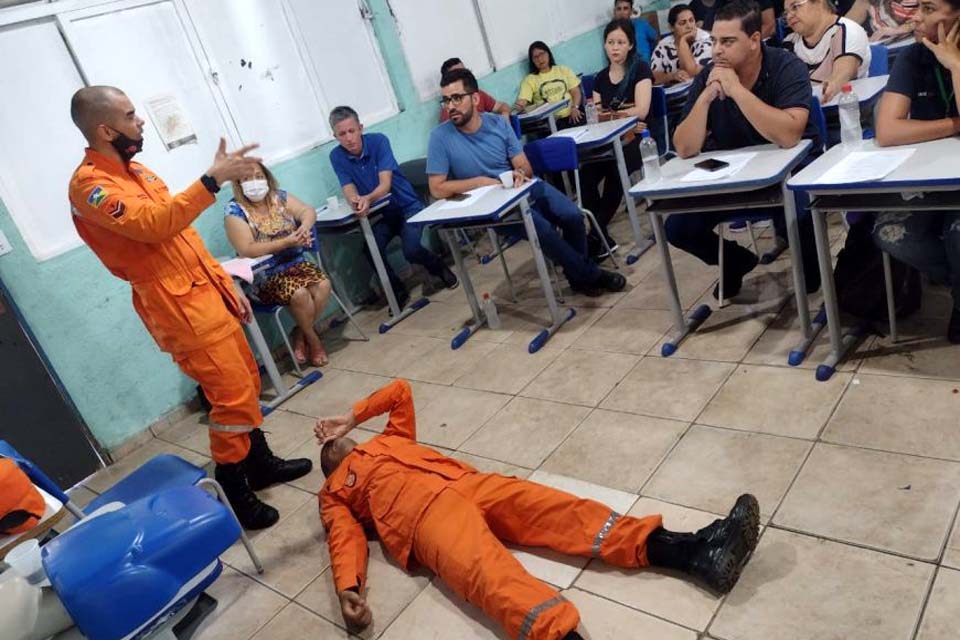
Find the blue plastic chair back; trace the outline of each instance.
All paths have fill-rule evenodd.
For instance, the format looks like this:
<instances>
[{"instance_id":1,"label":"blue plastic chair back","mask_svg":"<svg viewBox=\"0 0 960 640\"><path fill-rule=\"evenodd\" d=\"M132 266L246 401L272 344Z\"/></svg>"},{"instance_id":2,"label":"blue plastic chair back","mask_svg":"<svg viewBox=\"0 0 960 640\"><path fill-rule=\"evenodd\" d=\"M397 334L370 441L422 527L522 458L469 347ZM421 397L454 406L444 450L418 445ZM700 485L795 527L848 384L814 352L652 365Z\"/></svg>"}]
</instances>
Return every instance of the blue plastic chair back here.
<instances>
[{"instance_id":1,"label":"blue plastic chair back","mask_svg":"<svg viewBox=\"0 0 960 640\"><path fill-rule=\"evenodd\" d=\"M813 117L818 130L820 140L821 150L825 150L829 147L826 117L819 99L815 95L812 98L811 112L810 116Z\"/></svg>"},{"instance_id":2,"label":"blue plastic chair back","mask_svg":"<svg viewBox=\"0 0 960 640\"><path fill-rule=\"evenodd\" d=\"M782 42L785 38L787 34L787 28L786 21L782 16L775 21L775 34L777 41Z\"/></svg>"},{"instance_id":3,"label":"blue plastic chair back","mask_svg":"<svg viewBox=\"0 0 960 640\"><path fill-rule=\"evenodd\" d=\"M130 504L145 497L168 489L194 485L207 475L203 469L194 465L179 457L171 454L162 454L152 458L129 475L89 503L83 510L87 514L92 513L102 506L112 502Z\"/></svg>"},{"instance_id":4,"label":"blue plastic chair back","mask_svg":"<svg viewBox=\"0 0 960 640\"><path fill-rule=\"evenodd\" d=\"M510 122L513 129L518 139L520 139L521 135L521 127L519 117L515 114L510 114Z\"/></svg>"},{"instance_id":5,"label":"blue plastic chair back","mask_svg":"<svg viewBox=\"0 0 960 640\"><path fill-rule=\"evenodd\" d=\"M652 92L648 123L652 136L657 144L661 156L670 151L669 140L668 111L668 104L664 86L654 86Z\"/></svg>"},{"instance_id":6,"label":"blue plastic chair back","mask_svg":"<svg viewBox=\"0 0 960 640\"><path fill-rule=\"evenodd\" d=\"M544 138L524 145L524 152L532 167L535 174L541 176L546 173L564 171L576 171L579 167L579 161L577 152L576 143L573 139L568 137L559 136Z\"/></svg>"},{"instance_id":7,"label":"blue plastic chair back","mask_svg":"<svg viewBox=\"0 0 960 640\"><path fill-rule=\"evenodd\" d=\"M868 73L869 77L874 77L887 74L889 73L889 54L887 46L881 43L875 43L870 45L871 53L871 61Z\"/></svg>"},{"instance_id":8,"label":"blue plastic chair back","mask_svg":"<svg viewBox=\"0 0 960 640\"><path fill-rule=\"evenodd\" d=\"M33 483L65 504L69 501L69 496L58 486L41 470L30 461L23 457L14 447L4 440L0 440L0 457L5 457L15 461L20 469L28 476Z\"/></svg>"},{"instance_id":9,"label":"blue plastic chair back","mask_svg":"<svg viewBox=\"0 0 960 640\"><path fill-rule=\"evenodd\" d=\"M591 99L592 97L595 79L595 74L583 74L580 79L581 83L582 99L585 105L587 100Z\"/></svg>"}]
</instances>

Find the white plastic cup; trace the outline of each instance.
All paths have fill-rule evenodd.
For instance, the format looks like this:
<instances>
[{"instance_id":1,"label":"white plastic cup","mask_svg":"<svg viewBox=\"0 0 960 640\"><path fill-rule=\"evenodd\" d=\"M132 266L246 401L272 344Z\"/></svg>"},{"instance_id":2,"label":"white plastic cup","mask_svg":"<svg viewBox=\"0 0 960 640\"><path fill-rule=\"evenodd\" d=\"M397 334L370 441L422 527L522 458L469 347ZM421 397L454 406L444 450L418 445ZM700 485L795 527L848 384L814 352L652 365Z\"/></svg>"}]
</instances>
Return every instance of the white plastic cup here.
<instances>
[{"instance_id":1,"label":"white plastic cup","mask_svg":"<svg viewBox=\"0 0 960 640\"><path fill-rule=\"evenodd\" d=\"M508 170L510 171L505 171L499 174L499 178L503 186L508 189L513 188L514 184L514 170Z\"/></svg>"},{"instance_id":2,"label":"white plastic cup","mask_svg":"<svg viewBox=\"0 0 960 640\"><path fill-rule=\"evenodd\" d=\"M326 199L327 207L331 210L335 210L339 208L339 201L337 196L331 196Z\"/></svg>"},{"instance_id":3,"label":"white plastic cup","mask_svg":"<svg viewBox=\"0 0 960 640\"><path fill-rule=\"evenodd\" d=\"M32 584L40 584L46 581L46 576L42 564L42 559L39 544L36 539L30 539L18 545L9 551L4 559L14 572Z\"/></svg>"}]
</instances>

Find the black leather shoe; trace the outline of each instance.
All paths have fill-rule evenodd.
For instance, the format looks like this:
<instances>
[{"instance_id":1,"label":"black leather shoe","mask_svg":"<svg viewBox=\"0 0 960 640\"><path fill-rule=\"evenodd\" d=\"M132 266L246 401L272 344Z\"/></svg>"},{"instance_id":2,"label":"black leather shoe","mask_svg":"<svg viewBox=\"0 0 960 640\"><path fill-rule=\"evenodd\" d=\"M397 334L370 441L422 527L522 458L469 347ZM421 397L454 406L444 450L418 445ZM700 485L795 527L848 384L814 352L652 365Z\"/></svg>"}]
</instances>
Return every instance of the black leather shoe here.
<instances>
[{"instance_id":1,"label":"black leather shoe","mask_svg":"<svg viewBox=\"0 0 960 640\"><path fill-rule=\"evenodd\" d=\"M601 269L599 278L596 283L600 288L608 292L618 292L623 290L626 286L627 282L625 277L620 272L605 270Z\"/></svg>"},{"instance_id":2,"label":"black leather shoe","mask_svg":"<svg viewBox=\"0 0 960 640\"><path fill-rule=\"evenodd\" d=\"M260 500L250 487L244 466L246 461L228 464L217 464L215 468L215 478L222 488L240 524L244 529L251 530L265 529L275 524L279 519L278 511Z\"/></svg>"},{"instance_id":3,"label":"black leather shoe","mask_svg":"<svg viewBox=\"0 0 960 640\"><path fill-rule=\"evenodd\" d=\"M696 542L687 570L689 574L701 580L710 587L720 593L728 593L737 582L744 567L757 545L759 537L760 515L759 506L755 497L749 494L744 494L739 497L727 518L716 521L693 534Z\"/></svg>"},{"instance_id":4,"label":"black leather shoe","mask_svg":"<svg viewBox=\"0 0 960 640\"><path fill-rule=\"evenodd\" d=\"M948 325L947 336L948 341L953 344L960 344L960 309L954 308Z\"/></svg>"},{"instance_id":5,"label":"black leather shoe","mask_svg":"<svg viewBox=\"0 0 960 640\"><path fill-rule=\"evenodd\" d=\"M274 484L288 482L304 476L312 471L312 461L306 458L287 460L282 459L272 453L261 429L255 429L250 433L251 449L245 461L247 476L250 488L255 491L263 489Z\"/></svg>"},{"instance_id":6,"label":"black leather shoe","mask_svg":"<svg viewBox=\"0 0 960 640\"><path fill-rule=\"evenodd\" d=\"M447 289L456 289L459 285L459 280L456 274L452 270L445 266L444 266L440 274L440 278Z\"/></svg>"},{"instance_id":7,"label":"black leather shoe","mask_svg":"<svg viewBox=\"0 0 960 640\"><path fill-rule=\"evenodd\" d=\"M731 255L726 259L722 276L723 280L724 298L729 299L738 295L742 287L744 277L755 268L759 260L752 252L742 249L736 252L728 251ZM713 289L713 297L719 301L719 284Z\"/></svg>"}]
</instances>

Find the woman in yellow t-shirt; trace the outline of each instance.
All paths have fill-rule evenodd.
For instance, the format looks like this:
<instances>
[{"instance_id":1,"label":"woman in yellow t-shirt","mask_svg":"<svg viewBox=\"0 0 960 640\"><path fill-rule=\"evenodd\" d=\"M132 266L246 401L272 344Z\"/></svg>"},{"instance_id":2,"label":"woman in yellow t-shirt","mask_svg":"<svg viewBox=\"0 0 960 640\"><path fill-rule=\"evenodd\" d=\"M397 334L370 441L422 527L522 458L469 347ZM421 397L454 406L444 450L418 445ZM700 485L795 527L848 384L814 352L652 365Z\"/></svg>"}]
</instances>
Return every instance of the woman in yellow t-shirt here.
<instances>
[{"instance_id":1,"label":"woman in yellow t-shirt","mask_svg":"<svg viewBox=\"0 0 960 640\"><path fill-rule=\"evenodd\" d=\"M528 53L529 73L521 83L518 97L515 106L518 111L535 108L547 102L558 102L565 99L569 101L570 106L558 111L555 117L559 127L578 125L584 119L581 107L583 98L579 79L569 67L556 64L550 48L543 41L535 41L529 46Z\"/></svg>"}]
</instances>

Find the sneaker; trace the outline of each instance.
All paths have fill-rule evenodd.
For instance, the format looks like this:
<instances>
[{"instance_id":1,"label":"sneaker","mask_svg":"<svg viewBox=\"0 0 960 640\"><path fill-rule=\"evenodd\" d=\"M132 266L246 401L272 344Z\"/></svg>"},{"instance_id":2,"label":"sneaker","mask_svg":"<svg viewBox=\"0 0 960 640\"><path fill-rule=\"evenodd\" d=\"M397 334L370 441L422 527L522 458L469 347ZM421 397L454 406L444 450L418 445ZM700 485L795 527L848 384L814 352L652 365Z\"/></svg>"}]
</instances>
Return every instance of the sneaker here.
<instances>
[{"instance_id":1,"label":"sneaker","mask_svg":"<svg viewBox=\"0 0 960 640\"><path fill-rule=\"evenodd\" d=\"M458 277L452 270L445 266L442 269L439 277L443 281L444 287L451 290L458 287L460 283Z\"/></svg>"},{"instance_id":2,"label":"sneaker","mask_svg":"<svg viewBox=\"0 0 960 640\"><path fill-rule=\"evenodd\" d=\"M742 287L744 276L755 268L759 260L753 253L741 248L738 252L729 251L730 256L726 260L724 272L721 276L723 280L724 298L729 299L738 295ZM713 289L713 297L719 301L719 283Z\"/></svg>"},{"instance_id":3,"label":"sneaker","mask_svg":"<svg viewBox=\"0 0 960 640\"><path fill-rule=\"evenodd\" d=\"M960 344L960 308L954 308L952 313L947 332L947 340L953 344Z\"/></svg>"}]
</instances>

